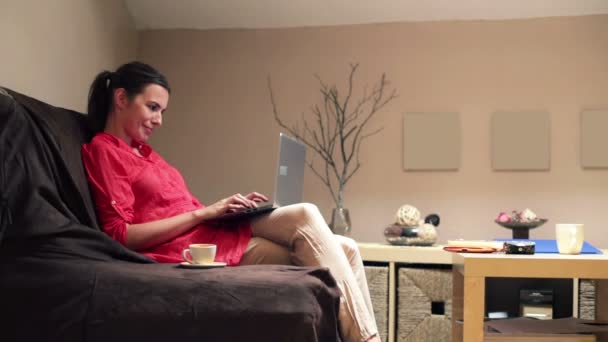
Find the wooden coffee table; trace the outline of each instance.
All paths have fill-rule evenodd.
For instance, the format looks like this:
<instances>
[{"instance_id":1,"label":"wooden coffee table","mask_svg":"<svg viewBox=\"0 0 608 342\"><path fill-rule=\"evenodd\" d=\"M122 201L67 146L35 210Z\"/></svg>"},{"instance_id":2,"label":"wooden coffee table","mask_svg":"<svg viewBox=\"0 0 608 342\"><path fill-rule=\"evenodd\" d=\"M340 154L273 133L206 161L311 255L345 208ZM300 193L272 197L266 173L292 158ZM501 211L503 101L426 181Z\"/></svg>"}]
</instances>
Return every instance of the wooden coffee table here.
<instances>
[{"instance_id":1,"label":"wooden coffee table","mask_svg":"<svg viewBox=\"0 0 608 342\"><path fill-rule=\"evenodd\" d=\"M485 290L485 281L487 277L532 278L570 278L597 279L596 298L596 319L608 320L608 255L571 255L549 254L523 255L454 253L453 258L453 291L452 326L452 341L480 342L484 340Z\"/></svg>"}]
</instances>

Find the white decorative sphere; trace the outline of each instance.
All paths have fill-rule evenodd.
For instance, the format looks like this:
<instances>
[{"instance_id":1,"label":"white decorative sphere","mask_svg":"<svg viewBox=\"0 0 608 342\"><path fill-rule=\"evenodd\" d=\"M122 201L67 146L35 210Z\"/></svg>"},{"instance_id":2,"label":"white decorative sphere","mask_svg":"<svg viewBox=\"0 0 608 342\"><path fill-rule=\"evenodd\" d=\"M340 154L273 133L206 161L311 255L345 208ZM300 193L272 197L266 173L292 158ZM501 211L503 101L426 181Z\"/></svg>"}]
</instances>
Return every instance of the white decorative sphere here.
<instances>
[{"instance_id":1,"label":"white decorative sphere","mask_svg":"<svg viewBox=\"0 0 608 342\"><path fill-rule=\"evenodd\" d=\"M420 211L416 207L409 205L402 205L398 210L395 217L396 223L400 225L407 226L418 226L421 216Z\"/></svg>"},{"instance_id":2,"label":"white decorative sphere","mask_svg":"<svg viewBox=\"0 0 608 342\"><path fill-rule=\"evenodd\" d=\"M420 226L420 228L418 232L418 237L427 243L432 245L436 242L437 238L437 232L435 226L429 223L425 223Z\"/></svg>"},{"instance_id":3,"label":"white decorative sphere","mask_svg":"<svg viewBox=\"0 0 608 342\"><path fill-rule=\"evenodd\" d=\"M521 221L526 222L531 222L536 220L537 219L537 215L531 210L527 208L521 213L520 218L521 216Z\"/></svg>"}]
</instances>

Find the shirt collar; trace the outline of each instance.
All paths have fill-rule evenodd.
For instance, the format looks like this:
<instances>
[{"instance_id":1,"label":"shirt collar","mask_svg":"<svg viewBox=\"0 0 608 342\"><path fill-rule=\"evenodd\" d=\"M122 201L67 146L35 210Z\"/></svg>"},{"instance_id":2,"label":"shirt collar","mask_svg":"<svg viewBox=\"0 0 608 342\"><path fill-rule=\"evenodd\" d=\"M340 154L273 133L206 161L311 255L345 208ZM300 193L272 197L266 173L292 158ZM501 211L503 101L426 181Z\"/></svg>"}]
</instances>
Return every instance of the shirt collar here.
<instances>
[{"instance_id":1,"label":"shirt collar","mask_svg":"<svg viewBox=\"0 0 608 342\"><path fill-rule=\"evenodd\" d=\"M116 136L110 133L104 132L97 133L106 137L118 147L124 148L126 149L135 148L139 151L142 156L147 158L152 152L152 148L146 143L133 140L130 146L123 140Z\"/></svg>"},{"instance_id":2,"label":"shirt collar","mask_svg":"<svg viewBox=\"0 0 608 342\"><path fill-rule=\"evenodd\" d=\"M150 155L151 151L151 147L147 144L146 143L133 140L131 144L131 147L138 149L138 150L142 156L147 157Z\"/></svg>"}]
</instances>

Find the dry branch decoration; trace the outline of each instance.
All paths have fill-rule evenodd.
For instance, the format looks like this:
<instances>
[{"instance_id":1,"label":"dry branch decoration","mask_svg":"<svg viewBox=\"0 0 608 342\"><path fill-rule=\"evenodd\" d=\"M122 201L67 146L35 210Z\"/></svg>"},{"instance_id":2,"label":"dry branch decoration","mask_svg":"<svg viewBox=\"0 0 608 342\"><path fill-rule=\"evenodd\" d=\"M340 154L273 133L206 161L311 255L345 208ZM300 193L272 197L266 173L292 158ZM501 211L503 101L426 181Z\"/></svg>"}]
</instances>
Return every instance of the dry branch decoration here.
<instances>
[{"instance_id":1,"label":"dry branch decoration","mask_svg":"<svg viewBox=\"0 0 608 342\"><path fill-rule=\"evenodd\" d=\"M338 90L336 85L328 86L319 76L315 75L319 82L323 101L321 105L316 104L311 107L312 117L307 119L302 112L302 121L290 126L284 123L280 118L269 76L268 85L275 121L283 128L314 151L324 162L324 168L318 169L312 159L306 163L314 173L328 189L337 208L343 208L343 192L347 183L360 168L362 164L359 155L362 142L367 138L380 132L383 128L371 130L366 129L369 122L381 109L397 96L395 89L388 90L389 83L384 72L378 82L369 93L365 87L362 97L358 100L353 99L353 86L355 74L359 65L351 63L347 92L343 96Z\"/></svg>"}]
</instances>

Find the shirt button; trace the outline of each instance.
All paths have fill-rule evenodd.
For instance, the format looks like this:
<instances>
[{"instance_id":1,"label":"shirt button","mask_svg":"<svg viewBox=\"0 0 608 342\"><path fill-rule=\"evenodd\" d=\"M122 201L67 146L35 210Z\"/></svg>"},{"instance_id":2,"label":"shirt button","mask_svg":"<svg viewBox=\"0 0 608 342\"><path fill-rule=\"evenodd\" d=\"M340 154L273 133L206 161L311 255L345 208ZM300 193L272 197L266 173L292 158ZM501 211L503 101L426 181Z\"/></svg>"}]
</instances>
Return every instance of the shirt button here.
<instances>
[{"instance_id":1,"label":"shirt button","mask_svg":"<svg viewBox=\"0 0 608 342\"><path fill-rule=\"evenodd\" d=\"M116 203L115 199L114 201L113 199L111 202L112 205L115 205Z\"/></svg>"}]
</instances>

